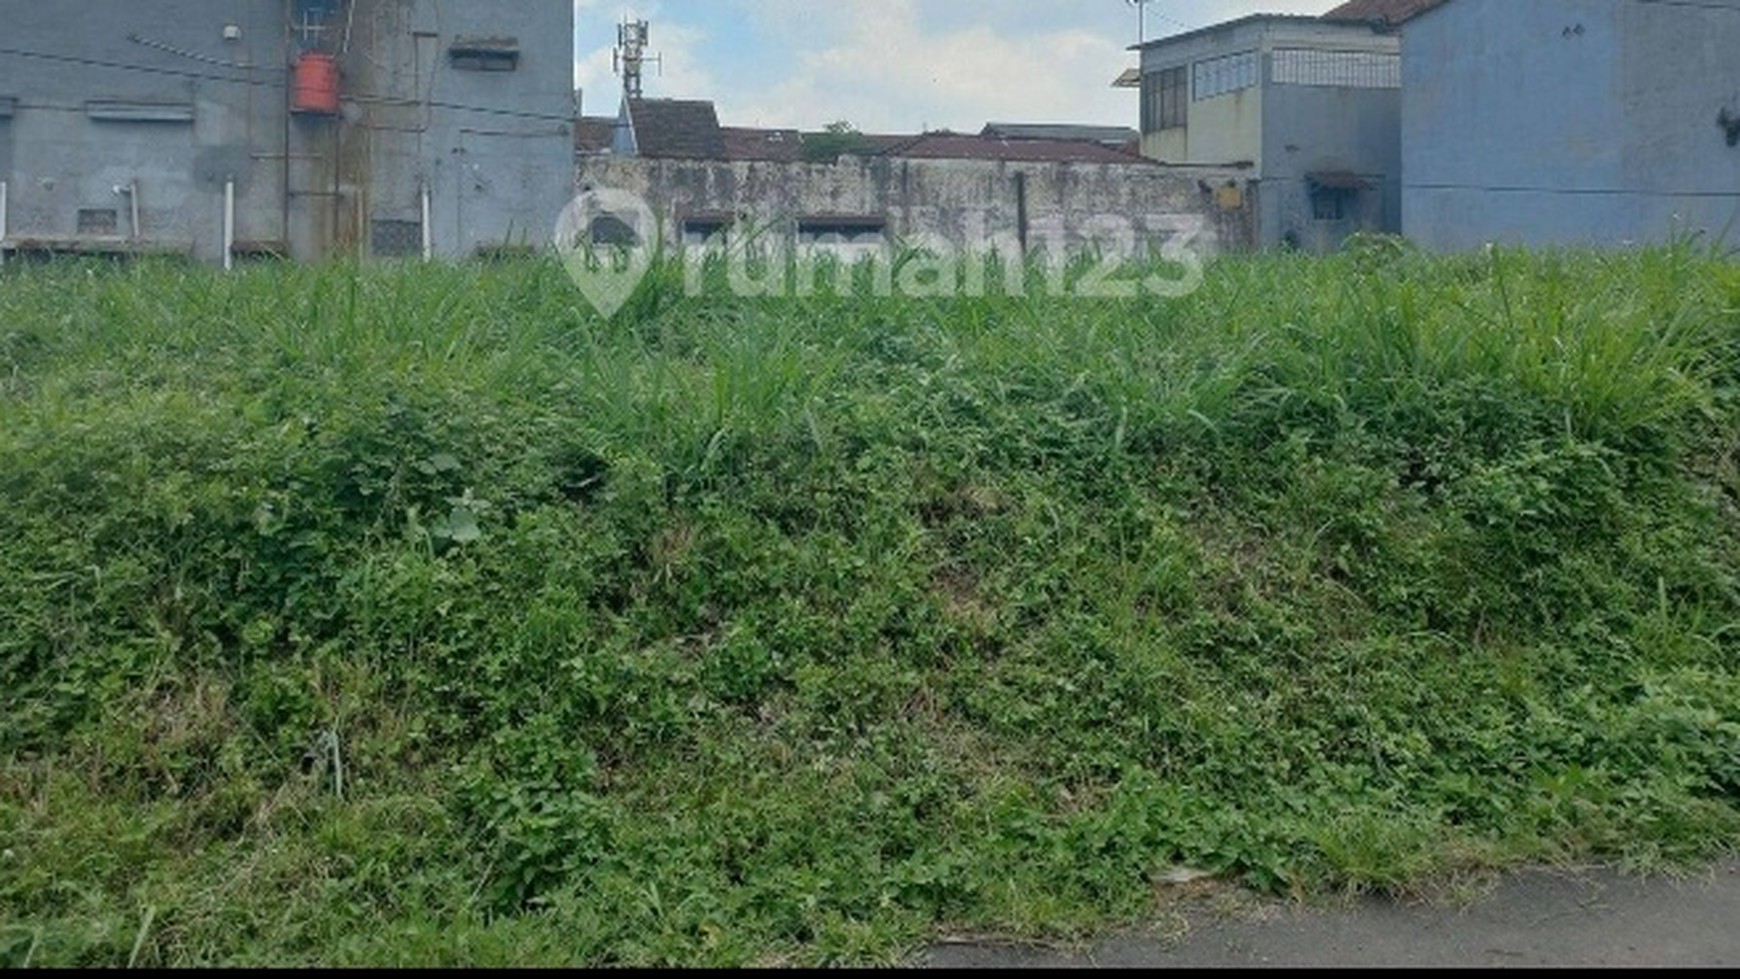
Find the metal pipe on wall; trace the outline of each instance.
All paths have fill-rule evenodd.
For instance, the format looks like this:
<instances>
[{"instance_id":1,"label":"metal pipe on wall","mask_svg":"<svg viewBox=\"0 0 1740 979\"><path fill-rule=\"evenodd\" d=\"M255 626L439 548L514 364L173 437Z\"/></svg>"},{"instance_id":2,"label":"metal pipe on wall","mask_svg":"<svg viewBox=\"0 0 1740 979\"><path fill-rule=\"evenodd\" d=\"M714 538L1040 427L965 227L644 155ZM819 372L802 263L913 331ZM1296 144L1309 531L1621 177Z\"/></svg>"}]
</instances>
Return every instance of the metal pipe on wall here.
<instances>
[{"instance_id":1,"label":"metal pipe on wall","mask_svg":"<svg viewBox=\"0 0 1740 979\"><path fill-rule=\"evenodd\" d=\"M130 208L130 231L134 242L142 241L144 237L141 227L141 210L139 202L138 182L136 178L129 184L127 191Z\"/></svg>"},{"instance_id":2,"label":"metal pipe on wall","mask_svg":"<svg viewBox=\"0 0 1740 979\"><path fill-rule=\"evenodd\" d=\"M431 192L428 182L422 184L420 197L421 211L422 257L425 262L432 260L434 256L434 245L433 230L431 225L432 215L432 199Z\"/></svg>"},{"instance_id":3,"label":"metal pipe on wall","mask_svg":"<svg viewBox=\"0 0 1740 979\"><path fill-rule=\"evenodd\" d=\"M234 261L235 227L235 184L233 180L225 183L223 223L223 266L226 272L232 270Z\"/></svg>"},{"instance_id":4,"label":"metal pipe on wall","mask_svg":"<svg viewBox=\"0 0 1740 979\"><path fill-rule=\"evenodd\" d=\"M9 189L7 181L0 181L0 265L4 264L6 260L5 242L8 236L8 193Z\"/></svg>"}]
</instances>

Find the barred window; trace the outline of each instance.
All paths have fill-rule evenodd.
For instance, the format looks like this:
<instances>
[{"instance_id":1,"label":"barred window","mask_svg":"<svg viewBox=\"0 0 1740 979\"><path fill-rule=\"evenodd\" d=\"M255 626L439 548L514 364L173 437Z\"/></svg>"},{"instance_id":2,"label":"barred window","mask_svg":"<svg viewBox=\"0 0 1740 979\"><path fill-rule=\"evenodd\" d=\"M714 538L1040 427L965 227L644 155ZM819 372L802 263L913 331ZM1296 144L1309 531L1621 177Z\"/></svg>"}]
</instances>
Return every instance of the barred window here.
<instances>
[{"instance_id":1,"label":"barred window","mask_svg":"<svg viewBox=\"0 0 1740 979\"><path fill-rule=\"evenodd\" d=\"M1193 100L1201 101L1256 86L1259 82L1258 54L1251 51L1205 60L1195 64L1193 68Z\"/></svg>"},{"instance_id":2,"label":"barred window","mask_svg":"<svg viewBox=\"0 0 1740 979\"><path fill-rule=\"evenodd\" d=\"M1348 189L1322 187L1312 188L1310 193L1313 209L1313 218L1318 221L1342 221L1347 219L1356 192Z\"/></svg>"},{"instance_id":3,"label":"barred window","mask_svg":"<svg viewBox=\"0 0 1740 979\"><path fill-rule=\"evenodd\" d=\"M1401 85L1401 60L1399 55L1379 52L1330 51L1307 49L1276 49L1273 54L1273 83L1280 85L1291 85L1380 89L1399 89Z\"/></svg>"},{"instance_id":4,"label":"barred window","mask_svg":"<svg viewBox=\"0 0 1740 979\"><path fill-rule=\"evenodd\" d=\"M1147 74L1143 79L1142 100L1143 131L1149 133L1184 127L1187 123L1187 86L1190 79L1184 66Z\"/></svg>"}]
</instances>

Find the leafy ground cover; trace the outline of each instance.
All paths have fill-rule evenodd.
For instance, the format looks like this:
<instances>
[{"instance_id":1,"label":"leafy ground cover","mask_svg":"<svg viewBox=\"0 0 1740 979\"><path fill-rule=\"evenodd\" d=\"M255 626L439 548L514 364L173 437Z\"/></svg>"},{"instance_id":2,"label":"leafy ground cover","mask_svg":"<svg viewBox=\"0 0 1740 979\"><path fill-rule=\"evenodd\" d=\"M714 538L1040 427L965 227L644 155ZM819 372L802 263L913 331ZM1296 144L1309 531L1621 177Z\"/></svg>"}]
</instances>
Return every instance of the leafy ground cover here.
<instances>
[{"instance_id":1,"label":"leafy ground cover","mask_svg":"<svg viewBox=\"0 0 1740 979\"><path fill-rule=\"evenodd\" d=\"M1592 857L1654 867L1732 852L1740 835L1740 267L1682 249L1617 256L1505 253L1441 260L1373 247L1328 260L1284 256L1219 262L1185 300L687 298L679 268L663 267L616 319L592 316L556 264L251 269L232 276L171 266L9 268L0 278L0 964L889 962L943 928L1055 937L1141 919L1167 870L1185 864L1270 893L1399 889L1457 871Z\"/></svg>"}]
</instances>

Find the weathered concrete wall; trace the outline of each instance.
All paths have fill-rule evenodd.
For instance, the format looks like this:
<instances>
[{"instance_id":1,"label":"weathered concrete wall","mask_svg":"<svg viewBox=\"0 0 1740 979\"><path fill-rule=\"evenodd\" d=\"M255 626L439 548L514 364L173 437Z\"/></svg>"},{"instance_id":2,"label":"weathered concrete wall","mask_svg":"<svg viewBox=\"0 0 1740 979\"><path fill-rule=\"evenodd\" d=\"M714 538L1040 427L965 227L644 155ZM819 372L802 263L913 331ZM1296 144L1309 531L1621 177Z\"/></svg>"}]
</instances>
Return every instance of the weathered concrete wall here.
<instances>
[{"instance_id":1,"label":"weathered concrete wall","mask_svg":"<svg viewBox=\"0 0 1740 979\"><path fill-rule=\"evenodd\" d=\"M341 119L295 116L288 111L288 72L298 46L287 27L297 4L291 0L82 0L78 4L0 0L0 103L16 102L9 118L0 116L0 178L9 185L9 240L68 246L105 238L187 253L211 262L222 259L223 186L233 180L237 191L236 238L310 259L366 246L372 217L421 222L421 187L431 186L436 252L464 256L480 245L519 239L541 241L571 191L571 3L567 0L504 0L459 4L434 0L357 0L355 16L340 19L354 32L343 64L346 101ZM446 55L452 40L465 35L513 36L523 52L517 72L455 71ZM109 119L91 106L104 100L123 101L128 112L150 105L177 105L158 122ZM115 211L113 235L80 230L80 212ZM139 228L130 227L131 203L114 189L138 186Z\"/></svg>"},{"instance_id":2,"label":"weathered concrete wall","mask_svg":"<svg viewBox=\"0 0 1740 979\"><path fill-rule=\"evenodd\" d=\"M678 241L685 216L733 213L751 225L787 232L802 218L825 215L881 218L892 236L910 240L935 237L956 248L977 249L991 241L1026 242L1030 249L1053 246L1069 249L1108 239L1108 231L1122 221L1135 231L1140 246L1152 248L1174 239L1184 227L1199 228L1194 246L1201 255L1248 250L1255 228L1244 186L1248 171L1218 168L1172 168L1143 164L1028 163L960 160L845 159L833 165L750 162L727 163L600 156L581 159L580 188L630 191L647 200L666 228L667 240ZM1230 184L1234 194L1219 193Z\"/></svg>"},{"instance_id":3,"label":"weathered concrete wall","mask_svg":"<svg viewBox=\"0 0 1740 979\"><path fill-rule=\"evenodd\" d=\"M282 66L285 62L282 0L191 3L182 0L98 0L48 7L32 0L0 0L0 50L30 54L0 53L0 99L16 98L14 117L0 126L10 131L11 150L0 175L9 185L9 237L70 240L79 236L79 211L114 212L119 236L140 235L161 246L214 259L221 247L223 184L232 177L238 185L238 237L276 238L282 235L282 168L266 158L284 153ZM88 106L94 100L171 104L191 109L184 121L139 122L103 119ZM115 188L138 185L140 228L131 229L131 202ZM225 25L240 27L240 40L224 40Z\"/></svg>"},{"instance_id":4,"label":"weathered concrete wall","mask_svg":"<svg viewBox=\"0 0 1740 979\"><path fill-rule=\"evenodd\" d=\"M15 107L14 101L9 98L0 97L0 124L0 175L10 174L12 168L13 148L13 129L11 122Z\"/></svg>"},{"instance_id":5,"label":"weathered concrete wall","mask_svg":"<svg viewBox=\"0 0 1740 979\"><path fill-rule=\"evenodd\" d=\"M357 88L381 97L358 104L346 141L347 169L366 177L357 207L363 221L421 222L421 190L430 188L436 254L446 257L466 257L482 246L543 244L572 194L573 166L572 6L569 0L524 0L454 3L437 0L357 0L354 47L369 54L347 63L347 76ZM457 71L448 61L448 45L461 38L514 38L521 54L516 72Z\"/></svg>"},{"instance_id":6,"label":"weathered concrete wall","mask_svg":"<svg viewBox=\"0 0 1740 979\"><path fill-rule=\"evenodd\" d=\"M1395 89L1368 89L1290 85L1265 86L1263 197L1262 227L1265 247L1291 240L1311 252L1333 251L1351 234L1362 231L1401 233L1402 155L1400 126L1401 92ZM1341 171L1356 174L1370 185L1348 199L1343 221L1317 220L1307 174Z\"/></svg>"},{"instance_id":7,"label":"weathered concrete wall","mask_svg":"<svg viewBox=\"0 0 1740 979\"><path fill-rule=\"evenodd\" d=\"M1740 0L1702 0L1692 5L1619 0L1456 0L1408 25L1404 42L1404 228L1408 236L1435 250L1468 250L1488 243L1617 246L1693 233L1740 235L1740 147L1731 147L1717 121L1724 108L1740 117Z\"/></svg>"}]
</instances>

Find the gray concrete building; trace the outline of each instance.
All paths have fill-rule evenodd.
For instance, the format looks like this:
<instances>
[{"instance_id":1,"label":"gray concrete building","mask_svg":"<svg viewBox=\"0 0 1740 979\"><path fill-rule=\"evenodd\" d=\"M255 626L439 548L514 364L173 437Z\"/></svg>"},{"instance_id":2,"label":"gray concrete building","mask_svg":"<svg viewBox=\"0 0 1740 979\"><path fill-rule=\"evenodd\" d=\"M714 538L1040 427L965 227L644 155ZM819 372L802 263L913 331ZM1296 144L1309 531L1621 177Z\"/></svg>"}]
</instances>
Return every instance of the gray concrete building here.
<instances>
[{"instance_id":1,"label":"gray concrete building","mask_svg":"<svg viewBox=\"0 0 1740 979\"><path fill-rule=\"evenodd\" d=\"M1399 38L1379 25L1359 19L1337 20L1299 16L1257 15L1139 45L1142 153L1162 163L1247 167L1257 216L1257 243L1264 248L1286 244L1318 252L1336 249L1349 234L1361 231L1401 231L1401 59Z\"/></svg>"},{"instance_id":2,"label":"gray concrete building","mask_svg":"<svg viewBox=\"0 0 1740 979\"><path fill-rule=\"evenodd\" d=\"M1539 246L1622 246L1688 236L1740 244L1740 0L1444 0L1428 3L1403 17L1403 225L1406 236L1434 250L1455 251L1497 242Z\"/></svg>"},{"instance_id":3,"label":"gray concrete building","mask_svg":"<svg viewBox=\"0 0 1740 979\"><path fill-rule=\"evenodd\" d=\"M0 1L0 252L169 252L220 263L230 256L269 253L310 260L336 255L462 257L484 249L542 244L573 188L572 2L568 0L87 0L79 2Z\"/></svg>"}]
</instances>

